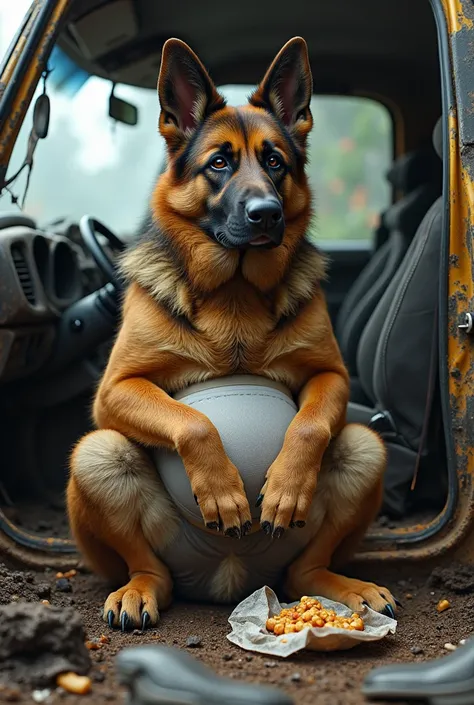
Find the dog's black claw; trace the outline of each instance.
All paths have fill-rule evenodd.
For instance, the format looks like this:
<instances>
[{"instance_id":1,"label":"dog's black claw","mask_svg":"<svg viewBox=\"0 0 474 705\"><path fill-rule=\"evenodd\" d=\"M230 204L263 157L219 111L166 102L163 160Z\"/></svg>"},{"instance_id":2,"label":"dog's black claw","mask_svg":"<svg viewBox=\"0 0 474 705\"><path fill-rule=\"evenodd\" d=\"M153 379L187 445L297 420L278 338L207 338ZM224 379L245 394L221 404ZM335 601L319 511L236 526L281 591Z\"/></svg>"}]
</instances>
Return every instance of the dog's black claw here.
<instances>
[{"instance_id":1,"label":"dog's black claw","mask_svg":"<svg viewBox=\"0 0 474 705\"><path fill-rule=\"evenodd\" d=\"M252 522L250 521L246 521L242 527L242 536L243 536L247 535L250 531L252 527Z\"/></svg>"},{"instance_id":2,"label":"dog's black claw","mask_svg":"<svg viewBox=\"0 0 474 705\"><path fill-rule=\"evenodd\" d=\"M121 621L121 628L122 632L124 632L128 630L128 616L126 612L123 612L121 616L120 623Z\"/></svg>"},{"instance_id":3,"label":"dog's black claw","mask_svg":"<svg viewBox=\"0 0 474 705\"><path fill-rule=\"evenodd\" d=\"M225 535L231 538L235 538L240 539L241 537L241 532L239 528L237 527L231 527L231 528L225 530Z\"/></svg>"},{"instance_id":4,"label":"dog's black claw","mask_svg":"<svg viewBox=\"0 0 474 705\"><path fill-rule=\"evenodd\" d=\"M387 603L382 613L383 614L393 619L396 619L395 613L391 605Z\"/></svg>"},{"instance_id":5,"label":"dog's black claw","mask_svg":"<svg viewBox=\"0 0 474 705\"><path fill-rule=\"evenodd\" d=\"M199 505L198 499L196 495L192 495L194 496L194 499L197 505Z\"/></svg>"},{"instance_id":6,"label":"dog's black claw","mask_svg":"<svg viewBox=\"0 0 474 705\"><path fill-rule=\"evenodd\" d=\"M273 538L278 539L282 536L284 532L284 528L280 526L279 526L274 529L273 534L272 533Z\"/></svg>"},{"instance_id":7,"label":"dog's black claw","mask_svg":"<svg viewBox=\"0 0 474 705\"><path fill-rule=\"evenodd\" d=\"M264 498L264 495L263 494L259 494L256 501L255 506L255 507L259 508L262 503Z\"/></svg>"},{"instance_id":8,"label":"dog's black claw","mask_svg":"<svg viewBox=\"0 0 474 705\"><path fill-rule=\"evenodd\" d=\"M395 598L394 599L395 603L399 608L403 609L403 606L401 602Z\"/></svg>"},{"instance_id":9,"label":"dog's black claw","mask_svg":"<svg viewBox=\"0 0 474 705\"><path fill-rule=\"evenodd\" d=\"M207 524L206 522L206 527L211 530L215 531L219 531L219 523L217 522L208 522Z\"/></svg>"},{"instance_id":10,"label":"dog's black claw","mask_svg":"<svg viewBox=\"0 0 474 705\"><path fill-rule=\"evenodd\" d=\"M114 612L111 610L108 611L107 618L108 626L111 628L113 628L114 620Z\"/></svg>"},{"instance_id":11,"label":"dog's black claw","mask_svg":"<svg viewBox=\"0 0 474 705\"><path fill-rule=\"evenodd\" d=\"M267 535L271 535L273 530L272 524L270 522L266 521L261 525L263 530Z\"/></svg>"},{"instance_id":12,"label":"dog's black claw","mask_svg":"<svg viewBox=\"0 0 474 705\"><path fill-rule=\"evenodd\" d=\"M150 617L149 613L145 611L142 616L142 622L141 629L143 633L147 628L148 625L150 621Z\"/></svg>"},{"instance_id":13,"label":"dog's black claw","mask_svg":"<svg viewBox=\"0 0 474 705\"><path fill-rule=\"evenodd\" d=\"M301 520L299 520L295 522L296 527L300 528L304 528L306 524L306 522Z\"/></svg>"}]
</instances>

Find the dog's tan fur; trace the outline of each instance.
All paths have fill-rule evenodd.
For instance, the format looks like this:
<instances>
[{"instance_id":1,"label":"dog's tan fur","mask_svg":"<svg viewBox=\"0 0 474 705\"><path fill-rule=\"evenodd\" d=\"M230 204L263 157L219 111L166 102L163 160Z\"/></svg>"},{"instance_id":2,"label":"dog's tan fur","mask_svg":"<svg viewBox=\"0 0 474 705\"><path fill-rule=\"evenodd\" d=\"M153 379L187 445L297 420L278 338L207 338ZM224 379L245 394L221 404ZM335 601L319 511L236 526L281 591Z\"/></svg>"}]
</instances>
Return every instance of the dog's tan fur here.
<instances>
[{"instance_id":1,"label":"dog's tan fur","mask_svg":"<svg viewBox=\"0 0 474 705\"><path fill-rule=\"evenodd\" d=\"M171 603L172 577L156 553L173 539L179 519L145 448L161 446L177 451L183 461L206 526L222 525L223 530L244 530L250 523L249 505L238 471L226 455L218 432L203 414L174 400L170 394L198 381L240 373L260 375L285 383L299 400L299 410L289 427L280 454L269 469L262 493L261 523L273 529L299 531L294 526L309 519L314 527L314 538L288 571L287 590L293 598L308 592L341 600L357 611L365 601L377 610L396 605L388 590L328 572L334 557L351 551L377 513L381 500L385 453L381 440L364 426L346 425L345 412L349 394L348 376L334 336L320 284L325 274L325 259L305 238L311 215L311 197L303 166L306 137L313 124L310 111L311 75L305 42L297 38L284 46L245 108L227 108L192 50L172 39L164 47L159 83L161 107L160 129L168 144L169 167L159 179L151 201L152 221L148 236L125 255L121 268L129 283L124 302L122 324L94 402L94 417L98 430L82 439L73 451L67 503L72 530L80 549L93 568L108 578L127 583L105 601L104 618L111 614L116 625L126 612L130 626L140 626L144 613L153 625L158 618L158 609ZM236 184L268 184L257 157L267 139L291 166L277 184L286 223L282 244L271 250L224 248L203 231L202 220L222 196L213 192L201 171L215 144L225 141L239 157L239 169L233 179ZM190 66L206 89L194 97L193 112L182 122L170 97L170 85L182 79L179 66ZM230 600L245 580L245 567L232 557L223 563L211 582L215 600ZM294 91L295 109L290 115L281 86L289 70L299 89ZM262 530L255 521L251 531ZM199 139L191 139L198 128Z\"/></svg>"}]
</instances>

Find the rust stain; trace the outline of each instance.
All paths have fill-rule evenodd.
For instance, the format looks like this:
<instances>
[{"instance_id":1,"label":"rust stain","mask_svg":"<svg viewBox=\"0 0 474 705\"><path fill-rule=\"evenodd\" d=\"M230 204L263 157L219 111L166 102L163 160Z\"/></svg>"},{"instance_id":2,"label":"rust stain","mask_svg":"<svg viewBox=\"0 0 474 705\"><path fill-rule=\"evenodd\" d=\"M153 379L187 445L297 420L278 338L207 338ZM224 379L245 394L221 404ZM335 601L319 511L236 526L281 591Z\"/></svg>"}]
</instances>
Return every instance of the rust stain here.
<instances>
[{"instance_id":1,"label":"rust stain","mask_svg":"<svg viewBox=\"0 0 474 705\"><path fill-rule=\"evenodd\" d=\"M474 364L471 342L466 334L457 329L463 313L474 311L474 292L473 249L474 227L474 183L472 175L462 159L457 126L457 115L453 111L449 117L450 177L450 257L456 257L457 267L450 266L448 278L449 298L448 352L449 392L460 494L460 505L458 513L463 509L472 517L473 513L472 480L474 473L474 464L471 450L474 445Z\"/></svg>"},{"instance_id":2,"label":"rust stain","mask_svg":"<svg viewBox=\"0 0 474 705\"><path fill-rule=\"evenodd\" d=\"M42 6L42 0L34 0L30 17L14 48L3 72L0 77L0 98L2 97L20 57L27 40L35 23Z\"/></svg>"},{"instance_id":3,"label":"rust stain","mask_svg":"<svg viewBox=\"0 0 474 705\"><path fill-rule=\"evenodd\" d=\"M26 43L26 36L22 35L19 39L17 44L5 68L4 72L1 77L1 84L3 89L2 94L11 79L12 74L20 56L23 49Z\"/></svg>"},{"instance_id":4,"label":"rust stain","mask_svg":"<svg viewBox=\"0 0 474 705\"><path fill-rule=\"evenodd\" d=\"M463 28L472 29L474 24L472 19L466 16L463 7L462 0L448 0L443 3L449 19L450 31L457 32L463 29Z\"/></svg>"}]
</instances>

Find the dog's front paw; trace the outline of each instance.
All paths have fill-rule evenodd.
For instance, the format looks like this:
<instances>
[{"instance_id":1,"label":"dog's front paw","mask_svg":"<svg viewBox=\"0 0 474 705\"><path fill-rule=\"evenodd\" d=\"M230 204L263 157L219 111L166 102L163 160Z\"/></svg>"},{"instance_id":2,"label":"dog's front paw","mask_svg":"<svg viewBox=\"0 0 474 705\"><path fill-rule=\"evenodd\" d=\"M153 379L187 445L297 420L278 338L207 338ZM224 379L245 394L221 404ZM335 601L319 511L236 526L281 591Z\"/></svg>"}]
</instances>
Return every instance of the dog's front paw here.
<instances>
[{"instance_id":1,"label":"dog's front paw","mask_svg":"<svg viewBox=\"0 0 474 705\"><path fill-rule=\"evenodd\" d=\"M140 629L144 630L148 627L156 626L159 620L158 597L161 585L159 580L154 575L142 574L132 578L128 584L108 596L104 606L103 618L110 627L120 627L123 632L134 629Z\"/></svg>"},{"instance_id":2,"label":"dog's front paw","mask_svg":"<svg viewBox=\"0 0 474 705\"><path fill-rule=\"evenodd\" d=\"M304 527L311 505L316 487L317 473L314 469L304 471L300 469L292 472L290 467L285 463L280 463L278 458L267 473L267 479L259 497L258 501L262 508L260 521L263 529L266 533L276 538L280 537L286 529L295 527L300 528Z\"/></svg>"},{"instance_id":3,"label":"dog's front paw","mask_svg":"<svg viewBox=\"0 0 474 705\"><path fill-rule=\"evenodd\" d=\"M250 531L252 524L249 504L245 492L243 483L237 469L229 462L228 467L218 473L208 474L192 484L195 499L199 507L204 521L207 528L216 531L222 531L224 535L233 538L240 538Z\"/></svg>"}]
</instances>

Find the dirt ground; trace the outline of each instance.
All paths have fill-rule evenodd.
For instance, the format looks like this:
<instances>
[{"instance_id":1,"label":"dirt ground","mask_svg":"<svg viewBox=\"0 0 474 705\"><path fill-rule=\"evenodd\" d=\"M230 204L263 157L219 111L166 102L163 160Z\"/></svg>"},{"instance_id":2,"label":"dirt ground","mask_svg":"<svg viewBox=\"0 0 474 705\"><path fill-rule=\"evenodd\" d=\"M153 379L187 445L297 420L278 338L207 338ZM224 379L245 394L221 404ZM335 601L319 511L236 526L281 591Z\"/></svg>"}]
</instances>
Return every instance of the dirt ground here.
<instances>
[{"instance_id":1,"label":"dirt ground","mask_svg":"<svg viewBox=\"0 0 474 705\"><path fill-rule=\"evenodd\" d=\"M54 688L45 703L77 701L78 697L91 704L100 702L123 703L125 692L117 683L114 668L114 656L125 646L147 643L164 644L185 648L189 636L199 637L200 645L192 649L192 655L225 677L274 685L283 689L294 698L295 705L314 703L321 705L360 705L365 702L359 691L364 676L372 667L392 662L414 662L437 657L446 652L443 647L448 642L456 645L474 631L474 572L458 565L432 576L413 573L413 567L387 574L383 581L403 603L396 634L376 643L357 646L351 651L326 654L306 653L281 661L243 651L226 640L230 628L227 621L231 608L176 603L163 615L159 627L143 634L139 632L124 634L109 629L101 620L101 610L108 588L97 578L88 574L79 574L64 582L58 583L55 573L50 570L43 573L16 571L0 566L0 604L25 601L37 603L45 598L53 605L76 609L82 618L88 640L98 638L105 633L111 641L90 652L93 665L89 674L93 683L91 693L85 696L70 695ZM0 689L0 700L32 703L32 686L16 685L0 663L0 681L5 687ZM441 613L435 607L441 598L450 600L451 608Z\"/></svg>"}]
</instances>

